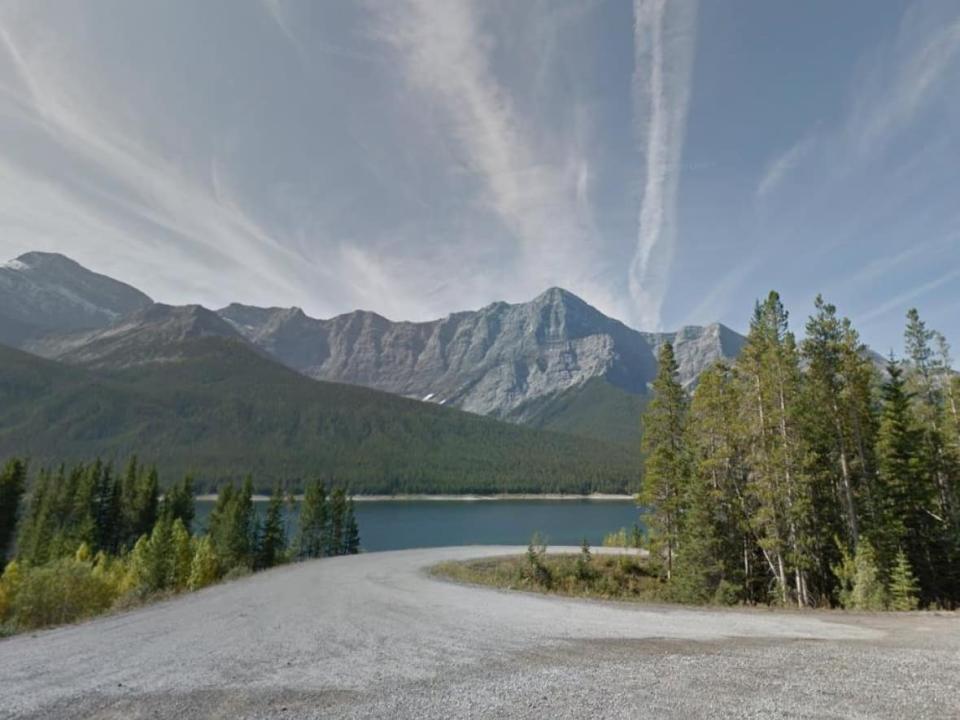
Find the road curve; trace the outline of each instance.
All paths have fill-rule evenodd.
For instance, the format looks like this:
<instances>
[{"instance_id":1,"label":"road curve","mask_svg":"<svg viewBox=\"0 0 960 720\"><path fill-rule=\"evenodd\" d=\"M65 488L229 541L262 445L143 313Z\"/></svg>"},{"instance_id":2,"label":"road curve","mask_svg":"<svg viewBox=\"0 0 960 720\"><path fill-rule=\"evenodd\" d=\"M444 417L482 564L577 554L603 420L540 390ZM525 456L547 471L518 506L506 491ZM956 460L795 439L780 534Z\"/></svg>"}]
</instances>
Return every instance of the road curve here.
<instances>
[{"instance_id":1,"label":"road curve","mask_svg":"<svg viewBox=\"0 0 960 720\"><path fill-rule=\"evenodd\" d=\"M0 718L572 718L691 718L750 717L939 718L960 716L960 622L954 614L873 615L698 609L584 601L458 585L430 578L424 569L441 561L522 552L522 547L461 547L364 554L287 566L151 606L74 626L0 640Z\"/></svg>"}]
</instances>

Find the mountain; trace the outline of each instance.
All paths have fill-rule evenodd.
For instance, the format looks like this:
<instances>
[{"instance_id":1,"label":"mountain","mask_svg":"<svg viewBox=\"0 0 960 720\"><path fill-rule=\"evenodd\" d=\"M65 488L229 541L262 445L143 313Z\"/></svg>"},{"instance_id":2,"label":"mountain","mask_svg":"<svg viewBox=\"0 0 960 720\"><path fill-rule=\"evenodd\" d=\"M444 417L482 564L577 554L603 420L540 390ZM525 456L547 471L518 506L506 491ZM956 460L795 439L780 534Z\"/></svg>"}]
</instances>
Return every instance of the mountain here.
<instances>
[{"instance_id":1,"label":"mountain","mask_svg":"<svg viewBox=\"0 0 960 720\"><path fill-rule=\"evenodd\" d=\"M185 340L209 337L217 337L253 348L230 324L211 311L197 305L171 306L157 303L137 312L104 329L74 334L50 336L24 343L23 349L46 358L88 367L118 369L153 363L173 362L181 359Z\"/></svg>"},{"instance_id":2,"label":"mountain","mask_svg":"<svg viewBox=\"0 0 960 720\"><path fill-rule=\"evenodd\" d=\"M148 307L152 302L149 297L129 285L90 271L65 256L51 253L30 252L0 266L0 343L17 346L30 339L51 333L63 333L104 328L121 318Z\"/></svg>"},{"instance_id":3,"label":"mountain","mask_svg":"<svg viewBox=\"0 0 960 720\"><path fill-rule=\"evenodd\" d=\"M431 322L392 322L374 313L358 311L326 320L310 318L299 309L261 308L233 304L219 311L241 334L291 368L318 379L361 385L520 423L543 427L561 427L585 435L596 422L578 422L567 416L586 403L603 419L599 405L616 404L633 419L656 372L656 349L667 339L675 344L682 382L693 384L701 371L720 358L736 356L744 338L722 325L684 328L675 333L642 333L608 317L568 291L554 287L527 304L495 303L475 312L459 312ZM629 437L636 439L636 422L626 423ZM610 437L605 431L592 434Z\"/></svg>"},{"instance_id":4,"label":"mountain","mask_svg":"<svg viewBox=\"0 0 960 720\"><path fill-rule=\"evenodd\" d=\"M311 378L366 387L532 427L630 445L637 443L638 419L657 369L656 351L666 339L674 343L681 381L693 386L702 371L718 359L736 357L745 339L722 324L683 328L674 333L639 332L606 315L568 291L553 287L528 303L499 303L426 322L394 322L378 314L360 310L328 319L311 318L298 308L266 308L233 304L215 313L197 305L177 307L151 303L149 297L126 285L91 272L63 256L31 252L6 265L0 277L0 298L18 298L0 318L0 341L41 356L94 369L116 369L178 360L180 340L199 337L217 337L252 348Z\"/></svg>"},{"instance_id":5,"label":"mountain","mask_svg":"<svg viewBox=\"0 0 960 720\"><path fill-rule=\"evenodd\" d=\"M162 362L132 362L124 350L119 369L106 369L100 359L91 362L98 370L50 361L0 345L0 457L27 455L36 466L85 460L98 456L120 462L135 451L146 464L155 464L168 481L190 471L202 489L213 489L219 482L252 474L263 491L275 481L288 481L297 487L304 478L317 477L349 484L353 491L365 493L422 492L619 492L635 490L640 468L636 452L593 440L540 431L364 388L312 380L268 358L242 339L208 332L200 331L166 338ZM185 310L184 314L207 320L204 314Z\"/></svg>"}]
</instances>

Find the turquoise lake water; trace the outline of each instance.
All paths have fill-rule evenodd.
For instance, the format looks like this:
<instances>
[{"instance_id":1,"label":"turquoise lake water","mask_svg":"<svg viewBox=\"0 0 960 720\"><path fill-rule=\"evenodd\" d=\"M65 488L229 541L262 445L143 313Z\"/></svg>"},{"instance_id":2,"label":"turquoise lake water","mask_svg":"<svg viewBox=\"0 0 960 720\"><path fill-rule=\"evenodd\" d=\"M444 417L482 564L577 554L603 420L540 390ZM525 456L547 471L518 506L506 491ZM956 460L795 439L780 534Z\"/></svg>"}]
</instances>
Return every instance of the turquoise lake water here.
<instances>
[{"instance_id":1,"label":"turquoise lake water","mask_svg":"<svg viewBox=\"0 0 960 720\"><path fill-rule=\"evenodd\" d=\"M369 552L410 548L484 544L526 545L534 532L539 532L550 545L579 545L584 537L592 545L599 545L604 535L622 527L631 528L638 522L638 508L629 501L553 500L498 500L494 501L366 501L354 503L360 529L362 549ZM213 503L208 501L197 501L197 529L203 529ZM296 527L296 509L288 514L288 532L292 534ZM258 511L263 512L266 503L257 502Z\"/></svg>"}]
</instances>

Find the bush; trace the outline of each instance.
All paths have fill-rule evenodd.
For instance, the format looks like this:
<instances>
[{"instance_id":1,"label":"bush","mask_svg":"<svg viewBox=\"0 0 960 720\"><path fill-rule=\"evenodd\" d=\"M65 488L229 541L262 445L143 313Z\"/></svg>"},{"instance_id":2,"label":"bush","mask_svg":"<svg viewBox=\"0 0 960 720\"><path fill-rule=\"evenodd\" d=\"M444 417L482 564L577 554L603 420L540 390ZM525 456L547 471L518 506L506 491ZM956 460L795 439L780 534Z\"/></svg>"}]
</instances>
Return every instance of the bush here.
<instances>
[{"instance_id":1,"label":"bush","mask_svg":"<svg viewBox=\"0 0 960 720\"><path fill-rule=\"evenodd\" d=\"M535 584L548 588L551 586L552 577L550 571L546 566L544 560L546 555L547 545L539 533L535 533L532 538L528 547L526 556L530 578Z\"/></svg>"},{"instance_id":2,"label":"bush","mask_svg":"<svg viewBox=\"0 0 960 720\"><path fill-rule=\"evenodd\" d=\"M36 628L72 622L101 613L110 608L117 596L116 590L104 575L96 572L93 564L72 558L65 558L40 567L30 568L22 573L18 588L11 601L11 615L16 626L20 628Z\"/></svg>"}]
</instances>

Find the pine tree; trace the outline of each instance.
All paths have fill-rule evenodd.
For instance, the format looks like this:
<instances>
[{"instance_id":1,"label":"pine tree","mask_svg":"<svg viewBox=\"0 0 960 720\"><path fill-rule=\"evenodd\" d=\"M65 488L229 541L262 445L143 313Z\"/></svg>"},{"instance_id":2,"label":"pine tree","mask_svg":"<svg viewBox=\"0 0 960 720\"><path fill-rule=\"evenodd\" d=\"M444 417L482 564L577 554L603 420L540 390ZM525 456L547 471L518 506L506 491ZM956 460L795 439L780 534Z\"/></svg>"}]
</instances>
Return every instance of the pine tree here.
<instances>
[{"instance_id":1,"label":"pine tree","mask_svg":"<svg viewBox=\"0 0 960 720\"><path fill-rule=\"evenodd\" d=\"M192 532L192 525L195 515L194 482L192 476L186 474L180 482L174 484L164 496L164 509L174 520L180 519L188 533Z\"/></svg>"},{"instance_id":2,"label":"pine tree","mask_svg":"<svg viewBox=\"0 0 960 720\"><path fill-rule=\"evenodd\" d=\"M283 507L284 499L281 487L277 484L270 499L265 519L259 539L255 567L262 569L270 568L282 562L285 554L286 543L283 514Z\"/></svg>"},{"instance_id":3,"label":"pine tree","mask_svg":"<svg viewBox=\"0 0 960 720\"><path fill-rule=\"evenodd\" d=\"M18 526L17 539L18 559L25 565L43 564L49 556L48 548L52 534L52 510L54 490L49 472L45 468L37 475L27 496L26 507Z\"/></svg>"},{"instance_id":4,"label":"pine tree","mask_svg":"<svg viewBox=\"0 0 960 720\"><path fill-rule=\"evenodd\" d=\"M359 529L355 514L354 502L352 498L348 498L346 506L346 515L344 525L344 554L357 554L360 549L360 538Z\"/></svg>"},{"instance_id":5,"label":"pine tree","mask_svg":"<svg viewBox=\"0 0 960 720\"><path fill-rule=\"evenodd\" d=\"M679 536L681 503L689 468L685 438L688 404L686 393L677 378L678 368L671 343L663 342L658 353L658 373L653 385L653 396L643 416L644 477L639 502L645 509L651 534L651 549L658 556L663 556L667 581L672 577Z\"/></svg>"},{"instance_id":6,"label":"pine tree","mask_svg":"<svg viewBox=\"0 0 960 720\"><path fill-rule=\"evenodd\" d=\"M922 458L922 432L915 417L899 364L891 358L887 368L887 380L882 387L881 418L877 441L877 455L878 469L873 513L875 517L871 539L876 546L880 567L891 568L898 552L903 551L919 579L925 601L941 595L941 572L937 555L942 525L936 516L937 494L936 481L926 472Z\"/></svg>"},{"instance_id":7,"label":"pine tree","mask_svg":"<svg viewBox=\"0 0 960 720\"><path fill-rule=\"evenodd\" d=\"M142 586L146 591L153 592L161 591L170 587L173 574L175 557L173 541L173 523L169 516L163 516L155 525L145 545L142 565L143 571L140 581Z\"/></svg>"},{"instance_id":8,"label":"pine tree","mask_svg":"<svg viewBox=\"0 0 960 720\"><path fill-rule=\"evenodd\" d=\"M20 459L11 459L0 471L0 571L2 571L13 540L19 513L20 504L26 489L26 464Z\"/></svg>"},{"instance_id":9,"label":"pine tree","mask_svg":"<svg viewBox=\"0 0 960 720\"><path fill-rule=\"evenodd\" d=\"M872 547L868 541L862 541L858 547L854 560L855 573L850 601L852 609L876 611L885 609L887 604L887 596L876 561L876 556Z\"/></svg>"},{"instance_id":10,"label":"pine tree","mask_svg":"<svg viewBox=\"0 0 960 720\"><path fill-rule=\"evenodd\" d=\"M890 579L890 609L898 611L908 611L917 609L919 600L918 593L919 589L906 555L902 550L897 553Z\"/></svg>"},{"instance_id":11,"label":"pine tree","mask_svg":"<svg viewBox=\"0 0 960 720\"><path fill-rule=\"evenodd\" d=\"M169 586L177 591L181 591L187 588L191 574L194 554L193 544L189 533L183 521L179 516L172 520L171 537L171 565L169 577Z\"/></svg>"},{"instance_id":12,"label":"pine tree","mask_svg":"<svg viewBox=\"0 0 960 720\"><path fill-rule=\"evenodd\" d=\"M307 483L303 502L300 509L297 535L294 544L296 556L300 559L307 559L321 557L324 553L324 545L326 540L328 521L326 490L323 484L316 479Z\"/></svg>"},{"instance_id":13,"label":"pine tree","mask_svg":"<svg viewBox=\"0 0 960 720\"><path fill-rule=\"evenodd\" d=\"M938 515L956 531L957 525L954 491L958 470L956 457L950 452L945 439L945 415L943 370L937 361L933 345L939 334L927 328L916 309L911 309L907 315L907 326L905 332L905 343L910 370L909 385L915 391L916 409L922 432L925 470L935 481L937 486L939 510Z\"/></svg>"},{"instance_id":14,"label":"pine tree","mask_svg":"<svg viewBox=\"0 0 960 720\"><path fill-rule=\"evenodd\" d=\"M113 554L119 552L122 532L122 487L120 481L113 476L112 466L108 464L104 466L98 459L89 471L93 479L93 495L94 543L97 550Z\"/></svg>"},{"instance_id":15,"label":"pine tree","mask_svg":"<svg viewBox=\"0 0 960 720\"><path fill-rule=\"evenodd\" d=\"M187 585L190 590L198 590L215 582L219 577L219 562L210 536L203 536L197 540L191 564L190 573Z\"/></svg>"},{"instance_id":16,"label":"pine tree","mask_svg":"<svg viewBox=\"0 0 960 720\"><path fill-rule=\"evenodd\" d=\"M697 602L731 602L741 599L756 600L756 588L764 584L754 557L753 539L749 532L748 517L752 511L745 491L748 469L745 464L745 432L740 415L743 399L735 374L726 364L719 363L702 373L691 404L687 440L692 457L691 475L683 498L684 509L677 566L677 586L673 593L678 598L688 597Z\"/></svg>"},{"instance_id":17,"label":"pine tree","mask_svg":"<svg viewBox=\"0 0 960 720\"><path fill-rule=\"evenodd\" d=\"M335 487L331 494L329 511L330 515L329 529L325 546L325 555L338 555L343 554L345 524L347 507L346 494L343 487Z\"/></svg>"},{"instance_id":18,"label":"pine tree","mask_svg":"<svg viewBox=\"0 0 960 720\"><path fill-rule=\"evenodd\" d=\"M752 503L751 524L760 548L780 591L781 601L787 604L792 588L795 601L801 606L812 604L813 597L809 587L809 570L822 562L815 554L811 539L816 537L810 480L803 463L807 450L799 421L802 375L795 339L788 326L788 315L776 292L771 292L765 301L756 305L747 341L741 353L739 368L744 384L744 404L750 444L749 462L751 469L747 491Z\"/></svg>"},{"instance_id":19,"label":"pine tree","mask_svg":"<svg viewBox=\"0 0 960 720\"><path fill-rule=\"evenodd\" d=\"M256 520L252 497L252 479L248 476L239 491L234 490L232 485L226 486L221 492L221 497L218 501L215 514L211 514L211 532L217 556L222 564L222 568L225 572L235 568L251 568L253 563L256 538Z\"/></svg>"}]
</instances>

